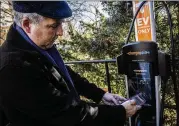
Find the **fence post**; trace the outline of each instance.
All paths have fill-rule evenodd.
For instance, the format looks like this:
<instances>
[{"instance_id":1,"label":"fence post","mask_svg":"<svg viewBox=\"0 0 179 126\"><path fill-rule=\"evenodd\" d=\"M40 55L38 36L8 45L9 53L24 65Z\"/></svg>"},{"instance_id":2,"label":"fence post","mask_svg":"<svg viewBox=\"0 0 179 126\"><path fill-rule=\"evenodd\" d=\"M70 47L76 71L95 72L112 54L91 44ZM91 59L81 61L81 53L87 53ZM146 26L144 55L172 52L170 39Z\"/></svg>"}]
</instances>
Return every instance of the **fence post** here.
<instances>
[{"instance_id":1,"label":"fence post","mask_svg":"<svg viewBox=\"0 0 179 126\"><path fill-rule=\"evenodd\" d=\"M108 92L111 93L111 89L110 80L110 76L109 71L108 64L109 63L105 62L105 66L106 74L106 79L108 87Z\"/></svg>"}]
</instances>

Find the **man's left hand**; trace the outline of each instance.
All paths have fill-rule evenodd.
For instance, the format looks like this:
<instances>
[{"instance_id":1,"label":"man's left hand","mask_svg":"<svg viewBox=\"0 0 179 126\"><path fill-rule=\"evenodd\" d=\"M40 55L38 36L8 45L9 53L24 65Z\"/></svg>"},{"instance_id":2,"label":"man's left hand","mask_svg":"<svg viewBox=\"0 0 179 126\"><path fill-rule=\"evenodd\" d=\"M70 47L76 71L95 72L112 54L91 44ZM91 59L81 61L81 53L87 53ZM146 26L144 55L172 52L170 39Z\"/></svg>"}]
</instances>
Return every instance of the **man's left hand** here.
<instances>
[{"instance_id":1,"label":"man's left hand","mask_svg":"<svg viewBox=\"0 0 179 126\"><path fill-rule=\"evenodd\" d=\"M103 97L102 100L105 104L110 105L119 105L123 102L127 100L127 99L123 97L118 95L119 94L114 94L106 92Z\"/></svg>"}]
</instances>

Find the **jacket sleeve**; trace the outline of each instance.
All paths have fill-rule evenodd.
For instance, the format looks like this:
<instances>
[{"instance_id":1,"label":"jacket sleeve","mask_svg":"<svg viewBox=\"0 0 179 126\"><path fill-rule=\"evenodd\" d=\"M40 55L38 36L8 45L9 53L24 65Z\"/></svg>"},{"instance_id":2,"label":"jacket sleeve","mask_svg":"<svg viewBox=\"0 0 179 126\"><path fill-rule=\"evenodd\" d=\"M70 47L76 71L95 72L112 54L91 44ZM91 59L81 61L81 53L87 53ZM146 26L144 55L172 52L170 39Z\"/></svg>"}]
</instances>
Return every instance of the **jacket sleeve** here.
<instances>
[{"instance_id":1,"label":"jacket sleeve","mask_svg":"<svg viewBox=\"0 0 179 126\"><path fill-rule=\"evenodd\" d=\"M115 126L125 122L125 118L126 114L124 107L120 105L116 107L100 106L93 107L89 105L85 102L79 104L75 106L66 107L65 103L68 98L60 94L47 80L46 76L41 73L38 68L22 66L5 66L0 72L0 95L4 100L4 106L13 110L6 111L12 120L15 120L15 122L22 122L30 118L29 125L34 120L47 124L52 125L62 125L69 126L74 125L80 123L88 124L88 122L94 122L98 124L102 124L108 118L113 119L108 121L108 123L115 123ZM114 116L116 118L110 118Z\"/></svg>"},{"instance_id":2,"label":"jacket sleeve","mask_svg":"<svg viewBox=\"0 0 179 126\"><path fill-rule=\"evenodd\" d=\"M71 77L77 90L79 94L86 97L87 98L91 99L97 103L99 103L100 102L102 98L105 93L105 91L100 88L97 87L94 83L90 83L87 79L82 77L77 73L76 73L68 66L66 66Z\"/></svg>"}]
</instances>

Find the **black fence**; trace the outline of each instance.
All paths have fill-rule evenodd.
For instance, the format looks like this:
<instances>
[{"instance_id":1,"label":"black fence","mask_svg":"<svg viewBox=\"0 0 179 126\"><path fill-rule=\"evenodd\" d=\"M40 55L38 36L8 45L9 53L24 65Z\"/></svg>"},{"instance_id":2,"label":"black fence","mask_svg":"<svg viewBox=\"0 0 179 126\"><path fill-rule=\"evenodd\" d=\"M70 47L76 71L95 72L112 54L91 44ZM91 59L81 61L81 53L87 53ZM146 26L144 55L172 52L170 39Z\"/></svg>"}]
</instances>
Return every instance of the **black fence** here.
<instances>
[{"instance_id":1,"label":"black fence","mask_svg":"<svg viewBox=\"0 0 179 126\"><path fill-rule=\"evenodd\" d=\"M106 79L108 88L108 92L111 92L110 75L109 70L109 65L107 64L112 63L116 63L116 59L113 59L109 60L98 60L84 61L74 61L64 63L66 64L83 64L87 63L90 64L94 63L97 64L101 63L105 65Z\"/></svg>"}]
</instances>

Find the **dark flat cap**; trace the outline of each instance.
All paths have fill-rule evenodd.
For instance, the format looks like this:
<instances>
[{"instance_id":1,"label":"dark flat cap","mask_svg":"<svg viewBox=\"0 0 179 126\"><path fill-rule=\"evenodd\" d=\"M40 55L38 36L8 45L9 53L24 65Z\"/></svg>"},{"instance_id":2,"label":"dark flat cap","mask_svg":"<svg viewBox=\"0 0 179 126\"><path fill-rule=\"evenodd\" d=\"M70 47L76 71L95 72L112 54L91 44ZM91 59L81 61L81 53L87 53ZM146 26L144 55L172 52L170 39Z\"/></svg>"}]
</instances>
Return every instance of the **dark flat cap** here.
<instances>
[{"instance_id":1,"label":"dark flat cap","mask_svg":"<svg viewBox=\"0 0 179 126\"><path fill-rule=\"evenodd\" d=\"M47 17L55 19L60 19L67 18L71 16L72 16L72 12L70 8L67 3L68 2L62 1L13 1L13 9L18 12L25 13L36 13L41 15Z\"/></svg>"}]
</instances>

